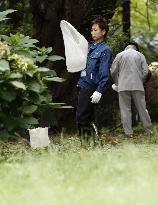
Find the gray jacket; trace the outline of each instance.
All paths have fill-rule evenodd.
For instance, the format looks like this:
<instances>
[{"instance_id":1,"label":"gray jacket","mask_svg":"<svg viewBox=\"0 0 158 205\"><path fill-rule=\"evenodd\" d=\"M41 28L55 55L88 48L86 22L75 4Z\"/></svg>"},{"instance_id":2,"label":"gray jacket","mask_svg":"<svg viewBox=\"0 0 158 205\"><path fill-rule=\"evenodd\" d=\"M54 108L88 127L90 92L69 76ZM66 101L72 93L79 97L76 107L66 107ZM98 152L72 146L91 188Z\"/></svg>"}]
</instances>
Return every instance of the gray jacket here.
<instances>
[{"instance_id":1,"label":"gray jacket","mask_svg":"<svg viewBox=\"0 0 158 205\"><path fill-rule=\"evenodd\" d=\"M146 62L146 60L143 54L135 50L135 49L130 48L118 54L114 60L110 69L111 73L111 75L116 85L118 85L118 92L129 90L127 91L137 90L144 91L144 88L143 83L148 73L148 66Z\"/></svg>"}]
</instances>

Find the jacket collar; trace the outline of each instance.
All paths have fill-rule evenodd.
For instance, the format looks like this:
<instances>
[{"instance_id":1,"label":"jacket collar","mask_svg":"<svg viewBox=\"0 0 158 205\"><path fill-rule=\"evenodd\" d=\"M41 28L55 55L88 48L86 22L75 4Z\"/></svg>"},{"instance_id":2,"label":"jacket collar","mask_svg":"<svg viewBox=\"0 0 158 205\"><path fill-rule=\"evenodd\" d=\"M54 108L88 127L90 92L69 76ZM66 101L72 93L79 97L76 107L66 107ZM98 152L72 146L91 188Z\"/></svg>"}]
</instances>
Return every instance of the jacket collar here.
<instances>
[{"instance_id":1,"label":"jacket collar","mask_svg":"<svg viewBox=\"0 0 158 205\"><path fill-rule=\"evenodd\" d=\"M106 45L104 41L96 44L93 44L95 43L89 44L88 53L90 53L91 56L92 52L93 54L95 49L95 52L99 53L103 52L105 49Z\"/></svg>"},{"instance_id":2,"label":"jacket collar","mask_svg":"<svg viewBox=\"0 0 158 205\"><path fill-rule=\"evenodd\" d=\"M91 49L95 49L99 46L103 44L105 44L105 42L103 41L99 43L93 43L89 44L89 48Z\"/></svg>"}]
</instances>

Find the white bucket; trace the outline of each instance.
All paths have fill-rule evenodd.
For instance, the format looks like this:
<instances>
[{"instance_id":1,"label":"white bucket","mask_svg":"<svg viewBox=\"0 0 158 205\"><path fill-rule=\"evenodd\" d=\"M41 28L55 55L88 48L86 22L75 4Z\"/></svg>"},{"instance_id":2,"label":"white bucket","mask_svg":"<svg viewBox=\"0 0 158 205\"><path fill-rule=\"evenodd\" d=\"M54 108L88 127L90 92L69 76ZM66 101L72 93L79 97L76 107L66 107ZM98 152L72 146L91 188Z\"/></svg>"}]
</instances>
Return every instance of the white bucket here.
<instances>
[{"instance_id":1,"label":"white bucket","mask_svg":"<svg viewBox=\"0 0 158 205\"><path fill-rule=\"evenodd\" d=\"M36 148L49 146L50 141L48 135L48 127L43 128L41 127L37 127L39 128L31 129L27 129L29 130L30 140L30 144L32 148Z\"/></svg>"}]
</instances>

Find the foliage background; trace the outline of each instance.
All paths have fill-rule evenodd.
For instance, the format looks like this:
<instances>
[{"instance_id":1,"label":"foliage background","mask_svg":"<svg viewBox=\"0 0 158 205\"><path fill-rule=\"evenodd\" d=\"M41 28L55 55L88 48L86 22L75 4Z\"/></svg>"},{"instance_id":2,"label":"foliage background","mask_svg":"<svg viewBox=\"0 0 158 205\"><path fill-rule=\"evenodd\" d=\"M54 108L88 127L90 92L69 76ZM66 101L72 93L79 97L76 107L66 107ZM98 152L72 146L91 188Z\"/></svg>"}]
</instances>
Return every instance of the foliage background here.
<instances>
[{"instance_id":1,"label":"foliage background","mask_svg":"<svg viewBox=\"0 0 158 205\"><path fill-rule=\"evenodd\" d=\"M39 41L39 45L48 45L53 48L54 53L64 56L64 49L60 29L58 25L62 18L66 19L72 23L81 33L88 37L88 33L89 31L87 26L93 15L101 14L108 18L110 23L110 30L107 41L113 52L113 57L123 49L124 43L130 39L122 31L123 27L122 20L122 4L127 0L120 1L110 0L102 1L103 0L95 1L78 1L78 4L68 1L39 1L36 5L36 1L22 0L16 0L12 1L8 0L2 0L0 3L0 9L3 10L10 8L16 9L18 11L9 15L10 19L5 23L1 24L1 34L17 33L24 33L22 34L38 37ZM137 41L141 45L141 50L145 55L149 64L153 61L157 60L157 23L158 10L157 6L158 0L140 0L142 1L131 0L131 38ZM54 69L59 77L63 77L67 80L60 85L56 85L50 86L55 102L64 102L74 107L74 109L68 110L55 110L53 111L47 110L47 121L51 122L52 125L59 128L64 127L68 130L75 130L75 112L77 101L77 96L76 83L80 74L69 74L66 70L64 61L56 63L46 62L46 63L49 68ZM100 127L109 126L115 126L119 121L118 101L116 93L111 89L112 80L110 78L108 85L108 89L102 100L100 109L98 111L98 116ZM78 13L82 14L83 21ZM115 10L115 14L113 17L113 14ZM65 116L68 115L69 119Z\"/></svg>"}]
</instances>

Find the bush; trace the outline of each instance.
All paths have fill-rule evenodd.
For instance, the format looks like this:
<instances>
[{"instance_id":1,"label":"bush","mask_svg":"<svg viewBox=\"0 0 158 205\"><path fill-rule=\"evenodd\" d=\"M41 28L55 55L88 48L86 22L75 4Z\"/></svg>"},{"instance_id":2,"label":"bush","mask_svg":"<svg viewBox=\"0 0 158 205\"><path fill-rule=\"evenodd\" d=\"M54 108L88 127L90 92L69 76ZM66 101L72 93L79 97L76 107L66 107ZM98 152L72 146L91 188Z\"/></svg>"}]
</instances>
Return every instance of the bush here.
<instances>
[{"instance_id":1,"label":"bush","mask_svg":"<svg viewBox=\"0 0 158 205\"><path fill-rule=\"evenodd\" d=\"M48 88L48 82L54 81L58 82L62 82L64 79L57 77L56 72L40 65L44 62L50 60L50 61L63 60L63 58L59 56L51 55L52 49L51 47L47 48L44 47L40 48L35 45L38 41L27 36L20 34L11 35L9 36L0 35L0 99L1 103L0 108L0 126L1 132L5 130L9 133L19 132L27 128L33 127L39 123L38 114L40 112L46 107L60 107L62 103L52 103L52 96Z\"/></svg>"},{"instance_id":2,"label":"bush","mask_svg":"<svg viewBox=\"0 0 158 205\"><path fill-rule=\"evenodd\" d=\"M157 121L158 117L157 119L158 109L158 62L153 62L149 65L149 69L151 73L151 77L149 81L145 84L146 92L147 106L148 104L149 110L153 120Z\"/></svg>"},{"instance_id":3,"label":"bush","mask_svg":"<svg viewBox=\"0 0 158 205\"><path fill-rule=\"evenodd\" d=\"M123 51L124 46L127 41L128 41L128 37L123 33L121 25L120 25L116 22L115 21L111 21L110 28L110 30L108 34L108 38L107 40L108 44L111 48L112 49L113 57L115 57L119 52Z\"/></svg>"}]
</instances>

